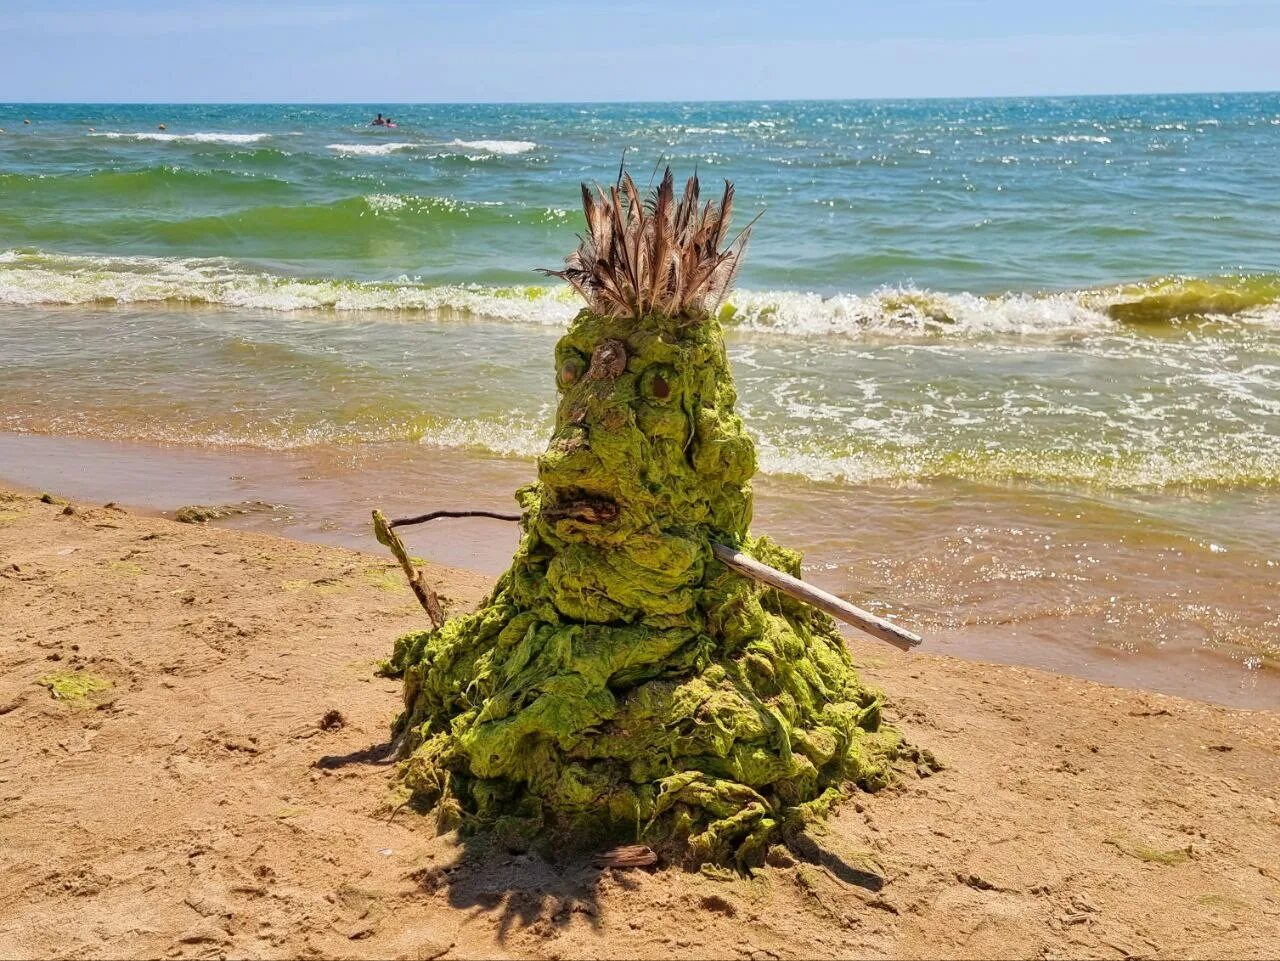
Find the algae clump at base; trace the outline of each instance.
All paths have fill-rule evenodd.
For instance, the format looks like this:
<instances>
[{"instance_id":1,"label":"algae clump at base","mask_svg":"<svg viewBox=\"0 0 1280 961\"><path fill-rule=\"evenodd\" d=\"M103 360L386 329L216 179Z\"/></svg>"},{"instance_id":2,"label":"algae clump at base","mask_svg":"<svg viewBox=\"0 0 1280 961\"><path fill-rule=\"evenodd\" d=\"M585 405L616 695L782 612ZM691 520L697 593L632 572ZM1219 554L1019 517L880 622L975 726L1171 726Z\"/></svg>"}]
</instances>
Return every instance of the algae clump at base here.
<instances>
[{"instance_id":1,"label":"algae clump at base","mask_svg":"<svg viewBox=\"0 0 1280 961\"><path fill-rule=\"evenodd\" d=\"M84 671L56 671L44 675L36 682L49 690L52 697L72 702L83 701L91 695L110 689L112 685L110 681Z\"/></svg>"},{"instance_id":2,"label":"algae clump at base","mask_svg":"<svg viewBox=\"0 0 1280 961\"><path fill-rule=\"evenodd\" d=\"M576 317L555 350L559 403L553 437L538 463L538 482L519 491L523 534L513 562L477 611L397 641L390 668L404 676L404 711L396 722L405 781L419 807L435 807L443 827L459 825L584 844L643 841L689 863L759 864L769 843L825 812L850 782L868 790L883 785L897 738L881 724L880 697L860 683L839 632L827 616L736 574L712 556L713 540L738 548L798 577L800 555L749 533L755 450L735 409L736 395L719 324L710 311L613 317L587 308Z\"/></svg>"}]
</instances>

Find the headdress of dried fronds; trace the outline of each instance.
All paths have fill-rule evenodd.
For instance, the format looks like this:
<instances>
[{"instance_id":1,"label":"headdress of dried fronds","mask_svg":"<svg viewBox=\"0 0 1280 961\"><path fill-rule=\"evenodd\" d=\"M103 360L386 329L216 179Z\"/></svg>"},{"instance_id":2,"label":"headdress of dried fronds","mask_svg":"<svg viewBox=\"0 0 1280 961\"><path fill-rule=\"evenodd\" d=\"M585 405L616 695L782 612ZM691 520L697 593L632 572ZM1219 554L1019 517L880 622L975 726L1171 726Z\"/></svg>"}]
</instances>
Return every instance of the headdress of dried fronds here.
<instances>
[{"instance_id":1,"label":"headdress of dried fronds","mask_svg":"<svg viewBox=\"0 0 1280 961\"><path fill-rule=\"evenodd\" d=\"M598 186L581 185L587 228L577 250L567 257L565 270L542 272L565 280L583 296L591 310L605 316L640 318L648 314L697 317L713 311L728 291L738 271L750 231L750 224L724 247L732 214L734 186L726 180L722 198L700 205L698 176L691 176L679 201L675 197L672 174L668 167L659 186L644 202L630 175L624 172L608 192Z\"/></svg>"}]
</instances>

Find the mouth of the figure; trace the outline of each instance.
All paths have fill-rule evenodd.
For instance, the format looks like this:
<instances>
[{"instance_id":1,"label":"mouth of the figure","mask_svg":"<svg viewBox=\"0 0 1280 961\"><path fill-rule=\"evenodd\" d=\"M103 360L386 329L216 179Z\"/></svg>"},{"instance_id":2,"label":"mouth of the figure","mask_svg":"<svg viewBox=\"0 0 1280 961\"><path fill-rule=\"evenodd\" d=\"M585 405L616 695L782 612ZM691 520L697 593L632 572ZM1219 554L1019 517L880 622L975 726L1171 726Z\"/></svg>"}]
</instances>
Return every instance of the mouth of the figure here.
<instances>
[{"instance_id":1,"label":"mouth of the figure","mask_svg":"<svg viewBox=\"0 0 1280 961\"><path fill-rule=\"evenodd\" d=\"M573 520L581 523L606 524L616 519L620 512L620 507L613 499L604 496L579 490L577 491L565 491L542 509L542 519L553 522L565 520Z\"/></svg>"}]
</instances>

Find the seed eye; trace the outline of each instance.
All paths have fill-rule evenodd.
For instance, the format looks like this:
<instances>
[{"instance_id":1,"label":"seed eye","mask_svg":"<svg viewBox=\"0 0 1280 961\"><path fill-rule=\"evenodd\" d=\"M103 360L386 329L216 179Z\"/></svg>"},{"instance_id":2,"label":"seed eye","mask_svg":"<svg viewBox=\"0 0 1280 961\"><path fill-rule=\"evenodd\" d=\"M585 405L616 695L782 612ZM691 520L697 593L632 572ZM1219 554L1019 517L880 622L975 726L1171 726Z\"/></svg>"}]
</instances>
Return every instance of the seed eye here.
<instances>
[{"instance_id":1,"label":"seed eye","mask_svg":"<svg viewBox=\"0 0 1280 961\"><path fill-rule=\"evenodd\" d=\"M569 355L562 363L558 372L559 385L566 388L581 380L586 369L585 361L579 356Z\"/></svg>"},{"instance_id":2,"label":"seed eye","mask_svg":"<svg viewBox=\"0 0 1280 961\"><path fill-rule=\"evenodd\" d=\"M665 405L670 399L673 393L674 371L665 365L654 365L647 368L642 377L641 386L644 397L652 402Z\"/></svg>"}]
</instances>

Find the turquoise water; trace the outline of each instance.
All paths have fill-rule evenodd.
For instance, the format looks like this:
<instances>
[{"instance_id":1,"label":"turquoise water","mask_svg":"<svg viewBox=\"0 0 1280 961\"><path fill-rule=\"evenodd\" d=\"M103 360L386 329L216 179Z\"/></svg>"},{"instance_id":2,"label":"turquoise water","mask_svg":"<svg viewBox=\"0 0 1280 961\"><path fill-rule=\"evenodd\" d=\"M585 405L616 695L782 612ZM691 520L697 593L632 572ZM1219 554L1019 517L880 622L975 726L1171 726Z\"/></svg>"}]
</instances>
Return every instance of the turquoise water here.
<instances>
[{"instance_id":1,"label":"turquoise water","mask_svg":"<svg viewBox=\"0 0 1280 961\"><path fill-rule=\"evenodd\" d=\"M662 156L677 168L736 179L743 211L767 211L741 282L745 288L860 293L888 284L976 294L1096 286L1172 273L1200 276L1275 271L1280 225L1280 94L1103 98L711 104L406 106L386 109L401 124L395 130L367 127L368 108L357 106L0 106L0 246L94 255L232 258L293 276L505 285L534 282L530 268L559 262L577 230L575 182L610 178L624 150L641 181Z\"/></svg>"},{"instance_id":2,"label":"turquoise water","mask_svg":"<svg viewBox=\"0 0 1280 961\"><path fill-rule=\"evenodd\" d=\"M367 513L352 502L501 503L544 445L553 416L553 342L580 305L533 269L557 266L577 241L579 181L613 179L622 154L642 185L658 164L737 182L740 223L762 210L737 290L722 309L744 417L760 448L765 528L808 552L813 577L968 652L1243 704L1273 704L1280 695L1280 520L1280 94L1062 99L602 105L377 106L401 125L371 129L363 106L0 106L0 434L0 476L55 483L54 458L90 458L104 484L159 461L178 474L194 452L293 517L364 544ZM267 486L263 463L295 465L297 477ZM433 464L472 464L448 487ZM86 438L140 441L118 449Z\"/></svg>"},{"instance_id":3,"label":"turquoise water","mask_svg":"<svg viewBox=\"0 0 1280 961\"><path fill-rule=\"evenodd\" d=\"M551 379L537 361L578 305L563 287L547 286L533 268L557 265L576 240L578 181L613 177L623 154L642 183L659 162L736 180L742 218L763 211L733 302L725 310L746 411L760 438L767 472L850 482L920 478L1011 480L1111 488L1277 488L1280 476L1280 94L1061 99L710 104L406 106L386 109L400 126L374 129L363 106L0 106L0 307L18 310L0 329L10 391L0 403L0 423L18 429L273 447L399 439L528 456L540 449L550 417ZM95 307L69 325L41 312L70 306Z\"/></svg>"}]
</instances>

